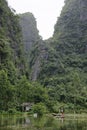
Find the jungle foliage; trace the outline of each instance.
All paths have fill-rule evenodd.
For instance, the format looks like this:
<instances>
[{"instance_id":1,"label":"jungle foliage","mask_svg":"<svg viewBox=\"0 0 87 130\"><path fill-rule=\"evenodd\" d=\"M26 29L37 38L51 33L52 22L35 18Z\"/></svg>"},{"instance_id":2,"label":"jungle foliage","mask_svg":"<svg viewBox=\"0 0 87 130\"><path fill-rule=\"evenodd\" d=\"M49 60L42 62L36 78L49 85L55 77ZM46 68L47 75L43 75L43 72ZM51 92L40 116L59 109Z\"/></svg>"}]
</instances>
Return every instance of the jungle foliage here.
<instances>
[{"instance_id":1,"label":"jungle foliage","mask_svg":"<svg viewBox=\"0 0 87 130\"><path fill-rule=\"evenodd\" d=\"M36 23L34 16L30 13L20 14L19 16L15 14L14 10L8 7L8 3L4 0L0 0L0 111L11 111L18 108L22 103L27 102L32 102L36 105L33 107L33 111L37 113L38 109L41 115L43 110L45 114L46 110L53 112L58 112L59 108L63 107L67 110L85 111L87 107L87 7L87 0L65 0L65 4L54 28L54 32L53 37L47 40L43 41L39 35L37 30Z\"/></svg>"},{"instance_id":2,"label":"jungle foliage","mask_svg":"<svg viewBox=\"0 0 87 130\"><path fill-rule=\"evenodd\" d=\"M45 41L45 50L44 48L45 57L44 54L40 60L40 69L39 74L37 80L41 82L41 84L42 84L49 89L49 94L52 100L55 100L61 103L68 104L69 107L70 105L70 108L74 108L74 106L78 109L82 108L82 109L87 107L87 7L87 1L85 0L66 0L60 16L58 19L56 24L54 28L54 32L53 37ZM40 54L41 55L42 53L39 48ZM40 48L40 45L37 47ZM34 48L35 50L36 52L36 48Z\"/></svg>"}]
</instances>

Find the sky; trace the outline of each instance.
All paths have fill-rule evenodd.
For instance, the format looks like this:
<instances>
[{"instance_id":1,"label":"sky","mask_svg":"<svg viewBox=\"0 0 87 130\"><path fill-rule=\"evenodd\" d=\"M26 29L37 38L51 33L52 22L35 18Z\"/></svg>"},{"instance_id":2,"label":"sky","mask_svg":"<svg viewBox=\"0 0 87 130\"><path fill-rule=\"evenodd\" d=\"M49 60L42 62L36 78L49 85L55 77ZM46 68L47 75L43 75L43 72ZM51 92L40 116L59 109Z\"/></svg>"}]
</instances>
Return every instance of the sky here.
<instances>
[{"instance_id":1,"label":"sky","mask_svg":"<svg viewBox=\"0 0 87 130\"><path fill-rule=\"evenodd\" d=\"M22 13L29 12L33 13L33 14L36 19L37 23L37 27L39 31L39 33L42 37L43 39L47 39L53 35L54 29L54 25L55 25L57 20L60 15L62 8L64 5L64 0L7 0L8 2L9 7L10 7L16 10L16 13Z\"/></svg>"}]
</instances>

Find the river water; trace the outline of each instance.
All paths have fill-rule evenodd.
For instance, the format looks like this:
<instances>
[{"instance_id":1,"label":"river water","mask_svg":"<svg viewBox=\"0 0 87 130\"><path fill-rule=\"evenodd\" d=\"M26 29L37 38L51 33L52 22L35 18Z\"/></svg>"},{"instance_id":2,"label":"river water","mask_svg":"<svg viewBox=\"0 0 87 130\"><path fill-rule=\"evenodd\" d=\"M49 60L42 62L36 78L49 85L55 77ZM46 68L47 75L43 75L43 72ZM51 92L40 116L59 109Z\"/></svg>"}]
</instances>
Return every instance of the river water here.
<instances>
[{"instance_id":1,"label":"river water","mask_svg":"<svg viewBox=\"0 0 87 130\"><path fill-rule=\"evenodd\" d=\"M13 116L2 116L4 115L0 116L0 130L87 130L87 119L85 118L73 118L75 117L71 118L72 117L66 118L58 118L50 116L39 118L34 118L30 116L18 116L20 115L16 116L15 115Z\"/></svg>"}]
</instances>

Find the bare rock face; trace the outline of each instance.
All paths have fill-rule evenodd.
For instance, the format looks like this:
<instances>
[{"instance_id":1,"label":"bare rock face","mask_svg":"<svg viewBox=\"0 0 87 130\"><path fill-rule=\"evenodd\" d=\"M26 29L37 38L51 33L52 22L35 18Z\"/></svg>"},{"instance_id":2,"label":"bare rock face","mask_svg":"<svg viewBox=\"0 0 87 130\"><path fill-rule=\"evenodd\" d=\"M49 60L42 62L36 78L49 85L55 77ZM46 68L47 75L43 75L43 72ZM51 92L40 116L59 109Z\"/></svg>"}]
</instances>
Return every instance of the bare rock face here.
<instances>
[{"instance_id":1,"label":"bare rock face","mask_svg":"<svg viewBox=\"0 0 87 130\"><path fill-rule=\"evenodd\" d=\"M37 48L34 48L34 51L37 50L37 52L34 56L35 60L34 59L34 64L30 63L32 64L31 69L31 80L36 81L37 80L40 73L41 69L43 63L42 62L47 60L48 56L48 53L46 49L47 49L44 42L41 40L40 40L37 46ZM33 54L33 51L31 51L31 55ZM31 63L33 60L32 58ZM31 57L32 57L33 56L31 56Z\"/></svg>"},{"instance_id":2,"label":"bare rock face","mask_svg":"<svg viewBox=\"0 0 87 130\"><path fill-rule=\"evenodd\" d=\"M80 12L80 20L84 21L87 20L87 1L85 0L79 0L79 4Z\"/></svg>"},{"instance_id":3,"label":"bare rock face","mask_svg":"<svg viewBox=\"0 0 87 130\"><path fill-rule=\"evenodd\" d=\"M25 51L28 52L29 52L29 51L36 42L40 39L39 32L37 28L37 26L35 18L32 13L26 12L28 13L21 14L19 15L20 19L20 25L22 29L23 39L24 44L25 48Z\"/></svg>"}]
</instances>

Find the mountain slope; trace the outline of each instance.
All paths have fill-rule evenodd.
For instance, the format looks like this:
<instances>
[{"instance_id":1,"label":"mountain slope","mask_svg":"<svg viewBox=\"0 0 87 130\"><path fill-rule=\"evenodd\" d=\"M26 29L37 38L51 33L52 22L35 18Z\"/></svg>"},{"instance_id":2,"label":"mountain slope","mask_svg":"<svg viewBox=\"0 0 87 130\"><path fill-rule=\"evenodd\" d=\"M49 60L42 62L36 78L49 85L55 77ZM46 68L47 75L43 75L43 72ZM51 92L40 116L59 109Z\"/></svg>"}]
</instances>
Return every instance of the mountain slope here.
<instances>
[{"instance_id":1,"label":"mountain slope","mask_svg":"<svg viewBox=\"0 0 87 130\"><path fill-rule=\"evenodd\" d=\"M76 0L70 0L68 1L66 0L65 5L62 12L61 11L61 16L58 20L58 21L55 26L54 37L62 42L61 45L62 47L62 43L63 44L68 47L70 48L69 46L70 46L71 44L71 50L72 48L74 52L77 52L81 54L82 53L86 52L86 43L85 43L87 39L86 38L87 32L86 27L87 29L87 8L86 10L87 2L85 0L81 1L81 0L74 1ZM68 42L70 44L68 45Z\"/></svg>"},{"instance_id":2,"label":"mountain slope","mask_svg":"<svg viewBox=\"0 0 87 130\"><path fill-rule=\"evenodd\" d=\"M18 16L14 14L13 10L9 8L8 3L7 4L6 0L0 0L0 111L5 110L3 111L7 111L9 109L14 107L15 108L19 102L18 103L17 90L16 85L18 84L18 80L20 79L22 75L26 74L26 66L25 59L24 50L22 42L22 36L21 29L19 23Z\"/></svg>"},{"instance_id":3,"label":"mountain slope","mask_svg":"<svg viewBox=\"0 0 87 130\"><path fill-rule=\"evenodd\" d=\"M55 28L53 38L49 39L46 41L45 41L44 45L47 46L47 50L45 50L45 52L47 55L47 57L41 58L39 62L40 62L40 69L38 73L37 80L41 82L41 83L50 88L52 88L51 92L49 92L50 96L54 99L60 102L69 103L71 103L72 105L71 106L72 108L74 103L75 106L77 103L77 107L82 106L86 107L87 105L87 92L86 94L87 86L87 7L87 1L85 0L66 0L65 2L65 6L64 6L60 16L55 26ZM38 56L37 54L37 58L38 60ZM40 51L39 56L41 53Z\"/></svg>"},{"instance_id":4,"label":"mountain slope","mask_svg":"<svg viewBox=\"0 0 87 130\"><path fill-rule=\"evenodd\" d=\"M19 15L20 19L20 25L22 28L23 40L26 52L30 52L29 51L33 45L34 44L40 39L39 33L37 28L36 21L32 13L26 12L28 13L21 14Z\"/></svg>"},{"instance_id":5,"label":"mountain slope","mask_svg":"<svg viewBox=\"0 0 87 130\"><path fill-rule=\"evenodd\" d=\"M38 57L39 51L40 51L39 49L43 48L42 45L43 47L43 42L40 36L39 35L38 29L37 28L37 24L35 18L32 13L26 12L28 13L21 14L19 15L20 19L20 25L22 29L23 39L23 40L25 51L28 68L31 68L27 71L29 71L30 79L35 80L37 79L40 68L40 64L39 60L40 62L40 57ZM38 49L34 49L38 51L33 52L34 47L35 48L36 48ZM35 63L33 66L33 62L35 61ZM37 47L38 45L38 48ZM33 53L33 56L32 54ZM37 57L39 58L36 58Z\"/></svg>"},{"instance_id":6,"label":"mountain slope","mask_svg":"<svg viewBox=\"0 0 87 130\"><path fill-rule=\"evenodd\" d=\"M19 75L23 74L25 70L24 69L25 66L24 59L23 47L22 40L21 28L20 28L18 20L18 16L14 15L14 14L8 6L7 2L4 0L0 0L0 64L1 62L0 67L2 69L7 69L9 77L10 76L14 76L12 75L11 74L12 70L11 70L13 67L13 72L17 70L19 72L15 72Z\"/></svg>"}]
</instances>

